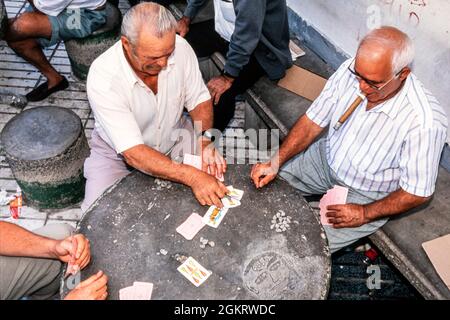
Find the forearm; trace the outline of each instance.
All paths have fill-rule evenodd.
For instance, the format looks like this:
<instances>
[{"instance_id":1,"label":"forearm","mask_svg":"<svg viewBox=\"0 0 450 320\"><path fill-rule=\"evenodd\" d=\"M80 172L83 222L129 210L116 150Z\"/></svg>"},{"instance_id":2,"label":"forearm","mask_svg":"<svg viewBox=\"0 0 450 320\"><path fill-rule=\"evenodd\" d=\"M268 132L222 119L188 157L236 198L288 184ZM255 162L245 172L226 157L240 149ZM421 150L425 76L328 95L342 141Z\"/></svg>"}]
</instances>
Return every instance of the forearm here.
<instances>
[{"instance_id":1,"label":"forearm","mask_svg":"<svg viewBox=\"0 0 450 320\"><path fill-rule=\"evenodd\" d=\"M324 129L316 124L305 115L303 115L295 124L283 142L278 153L275 156L272 161L278 161L280 166L281 166L294 156L308 148L312 143L320 134Z\"/></svg>"},{"instance_id":2,"label":"forearm","mask_svg":"<svg viewBox=\"0 0 450 320\"><path fill-rule=\"evenodd\" d=\"M382 199L369 204L363 206L364 208L364 213L365 217L368 222L382 218L391 216L399 214L405 212L423 204L428 201L431 197L422 197L416 196L407 192L402 189L399 189L386 197Z\"/></svg>"},{"instance_id":3,"label":"forearm","mask_svg":"<svg viewBox=\"0 0 450 320\"><path fill-rule=\"evenodd\" d=\"M55 258L54 249L56 245L56 240L51 239L37 235L17 225L0 221L0 255L9 256L31 257L42 258Z\"/></svg>"},{"instance_id":4,"label":"forearm","mask_svg":"<svg viewBox=\"0 0 450 320\"><path fill-rule=\"evenodd\" d=\"M193 122L194 122L194 128L200 132L195 132L198 134L202 132L211 128L212 128L213 124L213 109L211 100L209 100L202 103L201 103L194 109L189 113Z\"/></svg>"},{"instance_id":5,"label":"forearm","mask_svg":"<svg viewBox=\"0 0 450 320\"><path fill-rule=\"evenodd\" d=\"M195 174L195 168L173 161L168 157L161 153L145 145L138 145L124 152L123 154L126 161L129 165L143 172L152 176L169 180L187 185L191 185L193 177Z\"/></svg>"}]
</instances>

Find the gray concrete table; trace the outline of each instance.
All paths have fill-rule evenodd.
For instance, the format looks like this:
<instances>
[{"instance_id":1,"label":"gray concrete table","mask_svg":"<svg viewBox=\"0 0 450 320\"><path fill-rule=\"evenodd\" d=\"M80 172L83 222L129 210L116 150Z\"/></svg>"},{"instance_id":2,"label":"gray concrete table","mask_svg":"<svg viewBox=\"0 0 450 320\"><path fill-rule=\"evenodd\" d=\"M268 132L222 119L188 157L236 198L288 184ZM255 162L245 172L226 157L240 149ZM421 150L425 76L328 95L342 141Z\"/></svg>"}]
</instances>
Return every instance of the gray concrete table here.
<instances>
[{"instance_id":1,"label":"gray concrete table","mask_svg":"<svg viewBox=\"0 0 450 320\"><path fill-rule=\"evenodd\" d=\"M79 231L91 239L92 262L82 273L82 280L102 269L109 277L109 299L119 299L118 293L121 288L133 285L134 280L154 283L153 299L324 299L327 295L329 284L331 264L329 251L324 232L317 217L300 194L285 182L279 179L262 190L255 189L249 177L250 165L230 165L226 174L226 184L245 191L241 207L230 209L218 229L206 226L190 242L176 232L176 228L186 220L193 211L203 216L208 208L199 204L188 187L179 184L158 180L135 171L107 191L101 198L86 214L80 223ZM177 271L180 256L191 256L213 273L198 289ZM293 218L288 231L280 233L270 229L272 218L280 209ZM214 247L200 248L200 236L216 242ZM160 253L161 249L168 251L166 255Z\"/></svg>"}]
</instances>

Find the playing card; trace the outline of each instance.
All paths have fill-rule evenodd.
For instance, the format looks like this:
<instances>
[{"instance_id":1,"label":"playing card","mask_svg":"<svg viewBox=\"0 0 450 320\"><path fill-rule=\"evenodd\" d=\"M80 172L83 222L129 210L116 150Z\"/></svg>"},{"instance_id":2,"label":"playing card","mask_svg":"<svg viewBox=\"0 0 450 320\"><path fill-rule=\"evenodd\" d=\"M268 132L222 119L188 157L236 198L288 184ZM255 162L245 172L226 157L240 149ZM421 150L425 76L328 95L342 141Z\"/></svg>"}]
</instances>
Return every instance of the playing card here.
<instances>
[{"instance_id":1,"label":"playing card","mask_svg":"<svg viewBox=\"0 0 450 320\"><path fill-rule=\"evenodd\" d=\"M212 227L217 228L223 219L226 214L228 210L228 208L224 207L220 209L215 206L211 206L206 213L203 218L203 222L208 225Z\"/></svg>"},{"instance_id":2,"label":"playing card","mask_svg":"<svg viewBox=\"0 0 450 320\"><path fill-rule=\"evenodd\" d=\"M190 257L176 269L184 276L193 284L198 287L204 282L205 282L212 273L199 264L194 258Z\"/></svg>"},{"instance_id":3,"label":"playing card","mask_svg":"<svg viewBox=\"0 0 450 320\"><path fill-rule=\"evenodd\" d=\"M338 186L334 186L334 188L327 191L327 192L321 199L319 204L320 212L320 216L322 225L333 225L328 222L328 218L326 216L327 211L327 206L330 205L341 204L345 204L347 199L348 191L347 187Z\"/></svg>"},{"instance_id":4,"label":"playing card","mask_svg":"<svg viewBox=\"0 0 450 320\"><path fill-rule=\"evenodd\" d=\"M201 156L189 154L185 154L184 156L183 163L184 164L192 166L198 169L198 170L202 170L202 160ZM223 175L221 176L218 174L215 175L216 179L217 179L222 182L224 181L224 179ZM208 174L210 174L210 170L208 168Z\"/></svg>"},{"instance_id":5,"label":"playing card","mask_svg":"<svg viewBox=\"0 0 450 320\"><path fill-rule=\"evenodd\" d=\"M237 207L241 205L241 202L238 200L226 195L225 197L221 199L222 203L223 203L224 207L229 208L233 208Z\"/></svg>"},{"instance_id":6,"label":"playing card","mask_svg":"<svg viewBox=\"0 0 450 320\"><path fill-rule=\"evenodd\" d=\"M232 186L228 186L227 188L229 191L227 195L234 199L239 201L243 198L244 192L244 191L237 189Z\"/></svg>"},{"instance_id":7,"label":"playing card","mask_svg":"<svg viewBox=\"0 0 450 320\"><path fill-rule=\"evenodd\" d=\"M189 165L194 167L198 169L198 170L202 170L202 161L201 156L194 155L190 154L184 154L183 164Z\"/></svg>"},{"instance_id":8,"label":"playing card","mask_svg":"<svg viewBox=\"0 0 450 320\"><path fill-rule=\"evenodd\" d=\"M134 300L151 300L152 293L153 289L153 283L143 282L134 282L133 286L134 290Z\"/></svg>"},{"instance_id":9,"label":"playing card","mask_svg":"<svg viewBox=\"0 0 450 320\"><path fill-rule=\"evenodd\" d=\"M205 225L200 215L196 213L192 213L187 220L175 230L188 240L192 240L195 236Z\"/></svg>"},{"instance_id":10,"label":"playing card","mask_svg":"<svg viewBox=\"0 0 450 320\"><path fill-rule=\"evenodd\" d=\"M130 286L119 290L119 299L122 300L135 300L134 297L134 290L135 290L134 286Z\"/></svg>"},{"instance_id":11,"label":"playing card","mask_svg":"<svg viewBox=\"0 0 450 320\"><path fill-rule=\"evenodd\" d=\"M79 270L80 269L78 265L75 265L69 262L66 270L66 274L65 274L66 276L71 275L75 275Z\"/></svg>"}]
</instances>

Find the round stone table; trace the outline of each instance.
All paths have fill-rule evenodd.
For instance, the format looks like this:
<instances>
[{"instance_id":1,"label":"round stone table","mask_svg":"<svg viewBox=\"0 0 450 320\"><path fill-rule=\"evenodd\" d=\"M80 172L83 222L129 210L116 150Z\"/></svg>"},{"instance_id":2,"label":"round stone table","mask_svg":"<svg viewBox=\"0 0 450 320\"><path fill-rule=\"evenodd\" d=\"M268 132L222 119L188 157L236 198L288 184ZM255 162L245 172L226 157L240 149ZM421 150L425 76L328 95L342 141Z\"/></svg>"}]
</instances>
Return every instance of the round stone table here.
<instances>
[{"instance_id":1,"label":"round stone table","mask_svg":"<svg viewBox=\"0 0 450 320\"><path fill-rule=\"evenodd\" d=\"M150 282L154 284L152 299L304 299L325 299L328 292L331 265L330 256L325 234L318 219L300 193L279 178L265 188L258 190L254 187L249 177L251 167L247 165L229 165L225 176L226 184L245 191L241 206L230 209L217 229L206 225L190 242L176 232L176 228L186 220L193 211L204 216L208 208L200 205L189 188L183 185L159 180L135 171L110 188L86 214L81 221L78 231L86 235L91 241L92 260L89 266L81 272L81 281L102 269L109 277L109 299L119 299L119 290L138 281ZM191 256L213 273L199 288L193 285L176 270L183 256ZM273 216L281 210L293 218L289 230L279 233L270 228ZM200 247L200 237L213 241L215 246ZM62 295L67 294L67 287L62 285Z\"/></svg>"}]
</instances>

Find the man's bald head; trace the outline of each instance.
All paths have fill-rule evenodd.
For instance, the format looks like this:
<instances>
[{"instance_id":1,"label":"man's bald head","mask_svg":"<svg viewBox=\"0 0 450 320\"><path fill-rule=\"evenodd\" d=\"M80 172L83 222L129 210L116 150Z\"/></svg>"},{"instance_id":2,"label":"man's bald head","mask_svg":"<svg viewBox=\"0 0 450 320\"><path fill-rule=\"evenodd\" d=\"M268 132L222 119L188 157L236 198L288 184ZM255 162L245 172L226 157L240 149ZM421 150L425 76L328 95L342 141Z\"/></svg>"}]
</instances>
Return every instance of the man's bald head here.
<instances>
[{"instance_id":1,"label":"man's bald head","mask_svg":"<svg viewBox=\"0 0 450 320\"><path fill-rule=\"evenodd\" d=\"M411 64L414 58L414 47L412 42L408 35L394 27L384 26L373 30L366 35L362 40L358 48L357 57L363 57L367 60L370 60L376 63L388 64L392 75L396 74Z\"/></svg>"}]
</instances>

